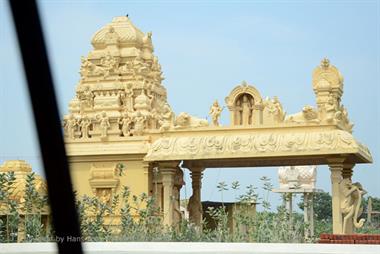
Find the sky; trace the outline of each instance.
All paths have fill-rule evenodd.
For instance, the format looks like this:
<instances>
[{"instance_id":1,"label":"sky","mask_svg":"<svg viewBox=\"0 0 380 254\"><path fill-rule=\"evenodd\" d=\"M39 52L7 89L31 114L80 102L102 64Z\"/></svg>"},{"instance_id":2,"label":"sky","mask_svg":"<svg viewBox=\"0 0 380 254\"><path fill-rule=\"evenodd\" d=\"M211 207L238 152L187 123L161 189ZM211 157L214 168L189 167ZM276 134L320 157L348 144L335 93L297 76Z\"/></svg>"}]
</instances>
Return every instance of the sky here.
<instances>
[{"instance_id":1,"label":"sky","mask_svg":"<svg viewBox=\"0 0 380 254\"><path fill-rule=\"evenodd\" d=\"M378 131L380 124L380 103L378 99L380 88L380 1L152 1L38 1L61 115L67 113L69 101L74 97L76 84L79 80L80 56L86 56L91 49L90 40L96 31L111 21L114 16L122 16L128 14L133 23L144 32L153 31L153 44L166 78L163 83L168 92L168 101L176 113L187 112L196 116L206 118L210 107L215 99L224 105L224 99L234 87L244 80L256 87L264 97L278 96L287 114L299 112L304 105L315 105L315 97L312 89L311 74L322 58L327 57L342 73L345 81L342 102L346 107L354 127L354 137L369 147L374 160L374 164L358 165L354 168L353 181L360 181L371 196L380 196L380 138ZM10 159L23 159L29 162L38 173L43 174L38 145L16 39L7 1L0 0L0 163ZM217 183L223 181L230 185L232 181L240 181L242 188L236 193L229 191L223 195L225 201L232 201L236 195L242 194L246 185L261 186L260 177L265 176L270 177L274 186L278 186L277 168L235 168L231 169L207 169L204 173L201 199L216 201L222 199L216 188ZM330 192L330 174L327 166L318 166L317 187ZM189 198L191 192L191 183L188 173L185 177L186 184L181 196ZM228 111L224 110L221 121L225 125L229 124ZM270 198L273 204L279 204L279 195L271 193Z\"/></svg>"}]
</instances>

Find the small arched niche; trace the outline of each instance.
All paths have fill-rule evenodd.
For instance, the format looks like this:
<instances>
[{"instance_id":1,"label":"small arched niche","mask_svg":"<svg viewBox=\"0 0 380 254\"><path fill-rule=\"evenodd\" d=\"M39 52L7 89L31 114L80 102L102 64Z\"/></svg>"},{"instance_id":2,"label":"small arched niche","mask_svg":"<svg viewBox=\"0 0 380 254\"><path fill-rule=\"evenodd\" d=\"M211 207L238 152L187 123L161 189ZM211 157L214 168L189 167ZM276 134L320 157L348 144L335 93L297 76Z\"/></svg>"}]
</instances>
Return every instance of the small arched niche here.
<instances>
[{"instance_id":1,"label":"small arched niche","mask_svg":"<svg viewBox=\"0 0 380 254\"><path fill-rule=\"evenodd\" d=\"M262 123L262 98L259 92L253 86L249 85L245 82L240 85L236 86L226 98L225 100L228 108L230 112L231 125L240 126L250 126L260 124Z\"/></svg>"}]
</instances>

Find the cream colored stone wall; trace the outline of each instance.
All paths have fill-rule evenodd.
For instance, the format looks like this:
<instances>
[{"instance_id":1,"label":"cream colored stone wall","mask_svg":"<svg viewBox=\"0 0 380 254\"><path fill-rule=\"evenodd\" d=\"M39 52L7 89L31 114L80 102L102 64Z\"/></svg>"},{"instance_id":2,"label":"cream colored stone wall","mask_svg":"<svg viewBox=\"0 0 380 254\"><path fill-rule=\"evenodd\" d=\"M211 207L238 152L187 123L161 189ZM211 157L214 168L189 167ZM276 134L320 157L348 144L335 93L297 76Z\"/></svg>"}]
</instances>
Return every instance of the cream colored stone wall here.
<instances>
[{"instance_id":1,"label":"cream colored stone wall","mask_svg":"<svg viewBox=\"0 0 380 254\"><path fill-rule=\"evenodd\" d=\"M121 175L117 171L113 178L118 181L115 188L112 184L107 184L108 178L104 178L105 183L100 188L113 188L113 195L122 192L123 186L127 186L130 188L132 195L139 195L143 193L149 194L152 189L149 185L150 181L149 180L150 175L146 166L142 159L144 157L127 159L129 157L124 155L125 159L115 159L113 160L106 157L97 157L97 160L103 160L94 162L87 161L83 162L80 161L70 162L70 167L72 179L74 187L78 194L78 196L87 195L95 195L96 191L91 185L91 177L92 179L91 170L93 168L106 168L111 171L119 163L126 165Z\"/></svg>"}]
</instances>

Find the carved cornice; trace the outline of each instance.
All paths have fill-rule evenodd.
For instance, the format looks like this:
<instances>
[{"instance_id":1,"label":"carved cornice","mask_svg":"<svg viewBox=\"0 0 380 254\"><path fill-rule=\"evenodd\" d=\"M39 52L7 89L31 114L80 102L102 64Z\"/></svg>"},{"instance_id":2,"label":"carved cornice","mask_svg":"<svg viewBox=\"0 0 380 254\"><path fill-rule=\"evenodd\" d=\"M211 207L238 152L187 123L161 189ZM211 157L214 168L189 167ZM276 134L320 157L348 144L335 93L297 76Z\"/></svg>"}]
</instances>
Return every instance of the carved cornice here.
<instances>
[{"instance_id":1,"label":"carved cornice","mask_svg":"<svg viewBox=\"0 0 380 254\"><path fill-rule=\"evenodd\" d=\"M316 154L338 156L341 154L358 154L368 162L372 161L372 157L367 148L356 141L350 133L340 130L323 130L311 132L303 131L289 133L278 132L253 134L219 135L211 135L187 137L176 137L160 138L152 144L147 155L144 159L147 161L189 160L215 159L228 158L255 158L271 156L293 156L316 155Z\"/></svg>"}]
</instances>

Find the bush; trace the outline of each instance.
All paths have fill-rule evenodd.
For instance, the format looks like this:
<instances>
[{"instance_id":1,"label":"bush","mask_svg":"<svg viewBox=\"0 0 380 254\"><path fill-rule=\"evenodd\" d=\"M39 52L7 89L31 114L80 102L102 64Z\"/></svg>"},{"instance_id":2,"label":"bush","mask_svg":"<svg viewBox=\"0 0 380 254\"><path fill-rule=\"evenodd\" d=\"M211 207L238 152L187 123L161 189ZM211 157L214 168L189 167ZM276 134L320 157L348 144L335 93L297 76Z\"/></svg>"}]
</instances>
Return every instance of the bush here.
<instances>
[{"instance_id":1,"label":"bush","mask_svg":"<svg viewBox=\"0 0 380 254\"><path fill-rule=\"evenodd\" d=\"M123 187L122 193L107 201L88 196L76 197L76 203L83 241L178 241L242 242L284 242L301 243L307 241L316 241L317 238L304 240L304 230L306 226L303 222L303 215L295 213L289 214L284 206L277 207L276 211L272 211L269 199L272 187L269 178L263 177L261 181L265 194L263 198L259 197L256 191L257 187L251 185L246 188L246 193L236 198L236 193L240 186L239 182L232 182L231 189L235 192L236 202L233 216L234 230L230 229L228 212L223 202L224 191L228 191L228 185L224 182L219 183L217 187L221 195L222 201L222 206L217 208L211 208L207 212L216 223L215 228L210 229L204 220L201 229L185 220L172 227L164 227L162 221L162 215L153 198L144 193L138 196L132 196L128 187ZM19 235L23 229L24 236L21 240L26 242L45 241L53 241L53 233L49 231L46 224L47 220L43 219L43 208L47 206L47 198L36 191L34 173L28 175L25 182L25 193L22 202L17 202L12 196L16 178L11 172L6 174L0 174L0 209L2 216L0 216L0 242L16 242L20 240ZM315 233L317 237L322 233L331 233L332 229L331 217L320 219L329 213L320 213L318 218L315 222ZM358 233L380 233L379 227L366 224ZM259 200L264 210L252 216L252 205L257 203ZM322 195L318 200L326 200ZM293 223L289 224L290 215Z\"/></svg>"}]
</instances>

